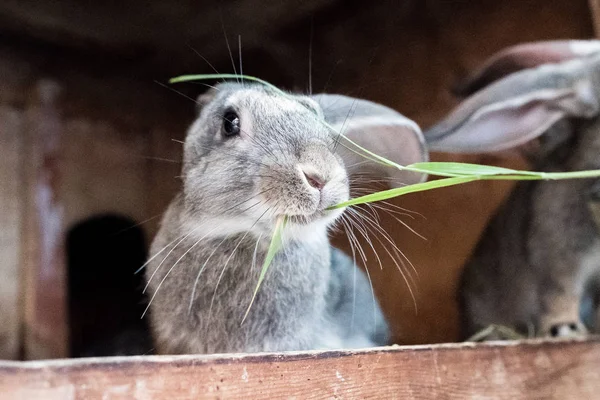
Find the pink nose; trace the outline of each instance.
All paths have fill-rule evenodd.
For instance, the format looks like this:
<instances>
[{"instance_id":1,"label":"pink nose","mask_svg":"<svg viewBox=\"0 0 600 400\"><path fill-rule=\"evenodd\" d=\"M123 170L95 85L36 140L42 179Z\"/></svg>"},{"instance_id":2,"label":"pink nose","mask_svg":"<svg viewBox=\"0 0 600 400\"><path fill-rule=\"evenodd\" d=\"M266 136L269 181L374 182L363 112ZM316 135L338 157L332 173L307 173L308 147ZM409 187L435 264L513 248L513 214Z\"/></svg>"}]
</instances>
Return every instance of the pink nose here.
<instances>
[{"instance_id":1,"label":"pink nose","mask_svg":"<svg viewBox=\"0 0 600 400\"><path fill-rule=\"evenodd\" d=\"M325 183L322 178L312 174L309 174L303 171L305 177L310 185L315 188L319 190L323 190L322 189L325 185Z\"/></svg>"}]
</instances>

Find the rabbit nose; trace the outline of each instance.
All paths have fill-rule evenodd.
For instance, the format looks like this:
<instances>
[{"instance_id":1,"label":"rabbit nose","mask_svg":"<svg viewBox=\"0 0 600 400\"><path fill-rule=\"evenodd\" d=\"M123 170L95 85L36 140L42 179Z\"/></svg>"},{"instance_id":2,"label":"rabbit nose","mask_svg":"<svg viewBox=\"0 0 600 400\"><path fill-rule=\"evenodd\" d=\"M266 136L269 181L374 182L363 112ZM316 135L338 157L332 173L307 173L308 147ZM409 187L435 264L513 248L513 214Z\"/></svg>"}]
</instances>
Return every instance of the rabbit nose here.
<instances>
[{"instance_id":1,"label":"rabbit nose","mask_svg":"<svg viewBox=\"0 0 600 400\"><path fill-rule=\"evenodd\" d=\"M552 337L565 337L583 335L587 332L582 325L577 323L572 322L570 323L561 323L551 326L549 332Z\"/></svg>"},{"instance_id":2,"label":"rabbit nose","mask_svg":"<svg viewBox=\"0 0 600 400\"><path fill-rule=\"evenodd\" d=\"M321 191L324 186L325 186L325 182L321 178L316 175L308 174L307 173L303 171L305 177L310 186L311 186Z\"/></svg>"},{"instance_id":3,"label":"rabbit nose","mask_svg":"<svg viewBox=\"0 0 600 400\"><path fill-rule=\"evenodd\" d=\"M314 169L309 166L300 166L300 171L301 169L302 174L310 186L320 191L321 191L327 182L324 178L317 173Z\"/></svg>"}]
</instances>

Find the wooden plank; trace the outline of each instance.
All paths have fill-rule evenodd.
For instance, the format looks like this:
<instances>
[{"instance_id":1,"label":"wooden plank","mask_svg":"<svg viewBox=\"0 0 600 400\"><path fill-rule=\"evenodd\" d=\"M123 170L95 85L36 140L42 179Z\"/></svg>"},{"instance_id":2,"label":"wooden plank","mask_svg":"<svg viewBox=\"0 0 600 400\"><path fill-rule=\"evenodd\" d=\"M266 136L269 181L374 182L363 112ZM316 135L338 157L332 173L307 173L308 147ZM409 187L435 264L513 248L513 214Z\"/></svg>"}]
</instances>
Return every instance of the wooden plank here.
<instances>
[{"instance_id":1,"label":"wooden plank","mask_svg":"<svg viewBox=\"0 0 600 400\"><path fill-rule=\"evenodd\" d=\"M0 359L18 359L21 342L20 332L22 312L20 297L20 248L22 213L22 149L23 140L22 130L23 114L20 110L10 107L0 107L0 243L0 335Z\"/></svg>"},{"instance_id":2,"label":"wooden plank","mask_svg":"<svg viewBox=\"0 0 600 400\"><path fill-rule=\"evenodd\" d=\"M58 156L61 132L60 116L56 104L58 86L52 81L40 81L34 88L34 99L26 111L25 137L26 141L24 183L25 187L22 266L25 276L24 298L25 296L24 353L26 359L56 358L66 356L68 347L66 301L66 275L63 250L64 244L64 235L62 224L64 210L58 195L58 188L60 184L60 160Z\"/></svg>"},{"instance_id":3,"label":"wooden plank","mask_svg":"<svg viewBox=\"0 0 600 400\"><path fill-rule=\"evenodd\" d=\"M589 0L591 15L592 21L594 28L595 34L597 38L600 37L600 0Z\"/></svg>"},{"instance_id":4,"label":"wooden plank","mask_svg":"<svg viewBox=\"0 0 600 400\"><path fill-rule=\"evenodd\" d=\"M135 130L120 127L106 118L94 119L81 116L64 118L62 125L62 135L66 138L60 146L62 178L60 188L60 196L64 204L68 205L63 216L63 223L66 230L91 217L108 214L117 214L141 222L147 218L147 204L150 198L147 177L148 134Z\"/></svg>"},{"instance_id":5,"label":"wooden plank","mask_svg":"<svg viewBox=\"0 0 600 400\"><path fill-rule=\"evenodd\" d=\"M148 201L149 210L147 219L152 219L143 225L148 238L149 244L155 235L163 215L174 196L181 188L182 181L180 177L182 165L184 132L187 130L185 125L178 128L175 134L163 129L152 129L150 139L150 156L148 159L148 174L149 186L148 191L153 194Z\"/></svg>"},{"instance_id":6,"label":"wooden plank","mask_svg":"<svg viewBox=\"0 0 600 400\"><path fill-rule=\"evenodd\" d=\"M0 362L0 392L5 398L44 399L149 399L158 398L181 399L215 398L324 399L336 398L461 399L469 398L486 399L597 399L600 392L598 369L600 362L600 339L593 340L504 342L485 344L457 344L382 348L360 351L292 352L281 354L215 355L203 356L151 356L20 362Z\"/></svg>"}]
</instances>

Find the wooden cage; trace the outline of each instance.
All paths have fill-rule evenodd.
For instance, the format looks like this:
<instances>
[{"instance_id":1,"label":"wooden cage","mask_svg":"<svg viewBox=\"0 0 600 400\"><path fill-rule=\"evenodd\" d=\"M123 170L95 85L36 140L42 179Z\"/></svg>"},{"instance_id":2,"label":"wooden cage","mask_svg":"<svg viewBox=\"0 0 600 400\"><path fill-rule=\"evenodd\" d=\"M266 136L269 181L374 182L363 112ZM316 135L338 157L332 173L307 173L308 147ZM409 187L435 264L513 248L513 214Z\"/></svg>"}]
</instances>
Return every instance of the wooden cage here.
<instances>
[{"instance_id":1,"label":"wooden cage","mask_svg":"<svg viewBox=\"0 0 600 400\"><path fill-rule=\"evenodd\" d=\"M600 5L596 0L424 1L373 2L322 0L274 2L257 7L253 0L200 4L149 2L93 3L5 0L0 7L0 197L0 360L0 394L0 398L47 399L88 398L411 398L530 398L585 399L600 398L600 346L596 339L492 344L438 344L457 340L458 312L455 297L458 275L490 217L512 187L508 182L480 182L403 197L393 202L426 216L411 223L427 242L390 220L382 224L418 268L417 313L403 278L389 269L372 270L373 286L392 327L397 347L344 351L248 355L163 356L69 359L74 340L70 318L68 274L73 235L80 238L81 227L113 221L112 230L135 229L145 252L167 203L178 189L182 139L194 113L193 98L203 90L200 86L177 87L178 94L162 83L180 73L209 71L205 58L223 73L231 69L222 29L243 43L244 71L290 89L306 90L311 49L313 90L352 94L391 106L426 128L457 103L448 90L454 82L494 52L511 44L534 40L593 37ZM466 161L527 168L523 159L498 156L453 156L434 153L433 159ZM336 246L347 250L347 240L341 235L333 239Z\"/></svg>"}]
</instances>

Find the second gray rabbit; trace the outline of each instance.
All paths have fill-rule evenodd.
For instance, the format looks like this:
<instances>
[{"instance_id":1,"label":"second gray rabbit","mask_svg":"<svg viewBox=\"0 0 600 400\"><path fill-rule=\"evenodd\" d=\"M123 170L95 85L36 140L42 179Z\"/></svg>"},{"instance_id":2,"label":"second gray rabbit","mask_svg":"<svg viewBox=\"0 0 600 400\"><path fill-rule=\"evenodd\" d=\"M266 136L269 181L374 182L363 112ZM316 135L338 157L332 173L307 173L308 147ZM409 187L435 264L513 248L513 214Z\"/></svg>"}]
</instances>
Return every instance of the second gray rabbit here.
<instances>
[{"instance_id":1,"label":"second gray rabbit","mask_svg":"<svg viewBox=\"0 0 600 400\"><path fill-rule=\"evenodd\" d=\"M600 296L600 180L596 179L521 182L487 228L464 272L459 296L463 315L463 331L465 338L492 324L509 327L524 335L547 336L567 336L600 330L597 313ZM574 171L600 168L600 41L554 41L528 44L510 48L496 55L460 87L463 95L471 95L443 121L426 132L425 137L431 149L452 152L489 152L514 148L523 152L537 171Z\"/></svg>"}]
</instances>

